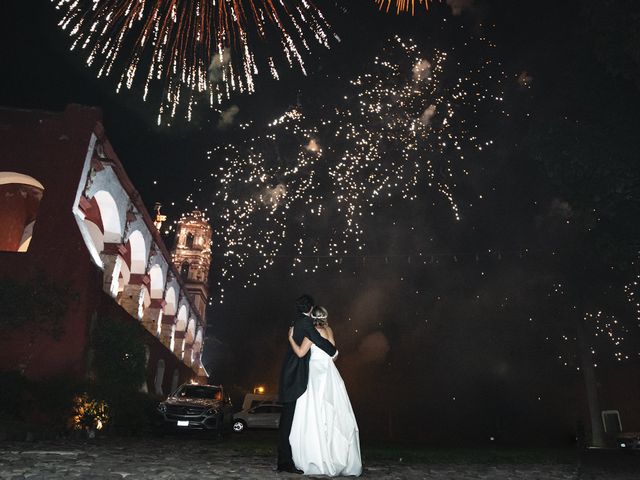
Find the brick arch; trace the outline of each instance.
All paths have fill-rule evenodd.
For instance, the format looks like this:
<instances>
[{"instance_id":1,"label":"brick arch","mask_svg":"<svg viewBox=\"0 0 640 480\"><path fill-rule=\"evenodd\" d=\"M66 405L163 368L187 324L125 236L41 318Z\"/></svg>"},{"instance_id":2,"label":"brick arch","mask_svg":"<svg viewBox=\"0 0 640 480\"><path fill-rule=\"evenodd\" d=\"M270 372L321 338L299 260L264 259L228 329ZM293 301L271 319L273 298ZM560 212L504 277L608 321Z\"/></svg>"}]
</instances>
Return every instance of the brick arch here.
<instances>
[{"instance_id":1,"label":"brick arch","mask_svg":"<svg viewBox=\"0 0 640 480\"><path fill-rule=\"evenodd\" d=\"M147 255L147 250L144 237L140 230L135 230L129 234L126 244L128 265L132 274L142 275L146 273Z\"/></svg>"},{"instance_id":2,"label":"brick arch","mask_svg":"<svg viewBox=\"0 0 640 480\"><path fill-rule=\"evenodd\" d=\"M186 305L182 304L178 311L176 322L176 331L184 332L186 330L188 319L188 310Z\"/></svg>"},{"instance_id":3,"label":"brick arch","mask_svg":"<svg viewBox=\"0 0 640 480\"><path fill-rule=\"evenodd\" d=\"M108 192L104 190L99 190L90 198L80 196L78 207L83 214L83 218L78 220L86 245L95 261L99 265L103 265L100 256L106 249L112 250L120 244L122 237L122 230L118 206L113 196Z\"/></svg>"},{"instance_id":4,"label":"brick arch","mask_svg":"<svg viewBox=\"0 0 640 480\"><path fill-rule=\"evenodd\" d=\"M164 278L164 274L162 268L159 264L156 264L151 267L149 271L150 283L150 295L152 299L161 299L163 298L165 283Z\"/></svg>"},{"instance_id":5,"label":"brick arch","mask_svg":"<svg viewBox=\"0 0 640 480\"><path fill-rule=\"evenodd\" d=\"M177 294L174 286L170 286L165 293L164 298L166 303L164 309L164 314L168 316L173 314L173 316L177 314Z\"/></svg>"},{"instance_id":6,"label":"brick arch","mask_svg":"<svg viewBox=\"0 0 640 480\"><path fill-rule=\"evenodd\" d=\"M116 261L119 267L118 269L113 272L114 276L117 275L117 288L115 293L117 294L121 293L124 289L124 287L130 283L131 273L127 262L125 258L119 255Z\"/></svg>"},{"instance_id":7,"label":"brick arch","mask_svg":"<svg viewBox=\"0 0 640 480\"><path fill-rule=\"evenodd\" d=\"M189 313L186 305L182 304L179 308L173 334L172 350L179 358L183 357L186 340L186 329L187 331Z\"/></svg>"},{"instance_id":8,"label":"brick arch","mask_svg":"<svg viewBox=\"0 0 640 480\"><path fill-rule=\"evenodd\" d=\"M201 355L203 344L204 337L203 328L199 327L197 331L192 349L193 360L199 359Z\"/></svg>"},{"instance_id":9,"label":"brick arch","mask_svg":"<svg viewBox=\"0 0 640 480\"><path fill-rule=\"evenodd\" d=\"M186 335L185 337L186 343L191 344L193 343L195 339L196 329L196 320L193 318L191 318L188 323L186 330Z\"/></svg>"},{"instance_id":10,"label":"brick arch","mask_svg":"<svg viewBox=\"0 0 640 480\"><path fill-rule=\"evenodd\" d=\"M103 234L105 243L120 243L122 239L122 226L120 215L117 204L113 196L108 192L104 190L100 190L94 194L90 201L95 203L98 208L99 219Z\"/></svg>"}]
</instances>

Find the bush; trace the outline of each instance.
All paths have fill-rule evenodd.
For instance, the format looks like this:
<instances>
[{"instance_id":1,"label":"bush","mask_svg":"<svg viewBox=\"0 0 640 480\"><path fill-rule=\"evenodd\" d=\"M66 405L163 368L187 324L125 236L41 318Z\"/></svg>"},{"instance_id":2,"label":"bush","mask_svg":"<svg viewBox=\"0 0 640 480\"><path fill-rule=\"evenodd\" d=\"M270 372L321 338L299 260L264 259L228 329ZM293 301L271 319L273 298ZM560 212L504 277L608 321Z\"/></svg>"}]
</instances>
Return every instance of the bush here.
<instances>
[{"instance_id":1,"label":"bush","mask_svg":"<svg viewBox=\"0 0 640 480\"><path fill-rule=\"evenodd\" d=\"M81 388L79 382L72 378L65 376L54 377L37 381L29 380L20 373L14 371L0 372L0 419L5 427L11 425L12 436L23 439L25 432L34 431L41 436L63 435L72 410L72 400L77 390Z\"/></svg>"},{"instance_id":2,"label":"bush","mask_svg":"<svg viewBox=\"0 0 640 480\"><path fill-rule=\"evenodd\" d=\"M146 378L145 353L141 327L137 324L104 319L98 322L93 333L92 341L94 353L93 366L96 382L105 395L115 397L120 395L137 391Z\"/></svg>"},{"instance_id":3,"label":"bush","mask_svg":"<svg viewBox=\"0 0 640 480\"><path fill-rule=\"evenodd\" d=\"M98 322L92 335L92 344L94 353L93 370L95 380L88 392L91 397L106 402L109 412L109 420L107 431L128 435L148 431L152 428L157 403L147 394L140 392L140 387L146 380L146 356L141 328L139 324L106 318Z\"/></svg>"},{"instance_id":4,"label":"bush","mask_svg":"<svg viewBox=\"0 0 640 480\"><path fill-rule=\"evenodd\" d=\"M26 396L28 391L29 383L23 375L15 371L0 371L0 384L3 388L0 388L0 419L23 420L23 408Z\"/></svg>"}]
</instances>

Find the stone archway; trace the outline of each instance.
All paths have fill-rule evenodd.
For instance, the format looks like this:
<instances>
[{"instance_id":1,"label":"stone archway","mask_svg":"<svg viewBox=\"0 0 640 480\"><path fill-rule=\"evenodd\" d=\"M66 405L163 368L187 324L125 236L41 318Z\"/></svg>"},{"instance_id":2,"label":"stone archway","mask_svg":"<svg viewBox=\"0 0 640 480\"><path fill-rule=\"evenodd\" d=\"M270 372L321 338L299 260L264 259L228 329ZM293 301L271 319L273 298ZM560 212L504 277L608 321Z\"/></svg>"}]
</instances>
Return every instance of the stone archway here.
<instances>
[{"instance_id":1,"label":"stone archway","mask_svg":"<svg viewBox=\"0 0 640 480\"><path fill-rule=\"evenodd\" d=\"M185 334L185 337L183 353L182 355L183 359L187 365L191 365L193 358L193 345L195 340L196 330L196 320L193 318L191 318L188 323Z\"/></svg>"},{"instance_id":2,"label":"stone archway","mask_svg":"<svg viewBox=\"0 0 640 480\"><path fill-rule=\"evenodd\" d=\"M161 323L159 327L159 334L161 342L168 348L172 350L173 332L177 311L177 294L174 285L168 287L164 295L164 301L165 303Z\"/></svg>"},{"instance_id":3,"label":"stone archway","mask_svg":"<svg viewBox=\"0 0 640 480\"><path fill-rule=\"evenodd\" d=\"M176 320L174 333L173 334L172 350L177 357L181 359L183 358L185 343L186 331L188 323L188 309L183 303L179 308Z\"/></svg>"},{"instance_id":4,"label":"stone archway","mask_svg":"<svg viewBox=\"0 0 640 480\"><path fill-rule=\"evenodd\" d=\"M164 291L165 285L163 268L158 264L154 264L149 270L149 288L148 303L145 307L142 322L146 329L154 335L159 336L161 332L161 328L163 315L163 310L165 306Z\"/></svg>"},{"instance_id":5,"label":"stone archway","mask_svg":"<svg viewBox=\"0 0 640 480\"><path fill-rule=\"evenodd\" d=\"M192 351L192 367L194 363L199 367L200 365L200 357L201 357L204 338L203 331L203 327L199 327L194 340Z\"/></svg>"},{"instance_id":6,"label":"stone archway","mask_svg":"<svg viewBox=\"0 0 640 480\"><path fill-rule=\"evenodd\" d=\"M130 273L128 281L123 277L122 291L118 299L121 306L130 314L136 318L142 320L144 315L144 307L149 304L148 299L149 291L147 287L150 278L146 275L147 257L147 250L143 234L137 229L129 234L124 251L122 254Z\"/></svg>"},{"instance_id":7,"label":"stone archway","mask_svg":"<svg viewBox=\"0 0 640 480\"><path fill-rule=\"evenodd\" d=\"M89 252L95 264L103 269L103 290L115 299L129 281L130 271L125 257L125 249L122 243L123 228L121 219L120 209L113 196L109 191L99 190L90 199L80 195L77 207L74 211L79 228Z\"/></svg>"}]
</instances>

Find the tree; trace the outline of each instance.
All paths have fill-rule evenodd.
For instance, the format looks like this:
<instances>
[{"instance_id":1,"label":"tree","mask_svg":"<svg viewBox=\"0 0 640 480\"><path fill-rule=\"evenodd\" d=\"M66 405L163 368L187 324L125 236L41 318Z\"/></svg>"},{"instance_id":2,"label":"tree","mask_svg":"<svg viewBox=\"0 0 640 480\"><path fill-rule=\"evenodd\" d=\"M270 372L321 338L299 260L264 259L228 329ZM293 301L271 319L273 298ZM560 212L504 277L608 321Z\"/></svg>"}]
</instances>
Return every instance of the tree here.
<instances>
[{"instance_id":1,"label":"tree","mask_svg":"<svg viewBox=\"0 0 640 480\"><path fill-rule=\"evenodd\" d=\"M553 275L557 300L550 303L556 314L551 316L575 343L590 412L593 445L603 445L604 437L598 403L593 354L595 341L585 320L602 311L627 323L632 319L624 293L624 286L630 275L630 267L636 259L638 231L637 220L640 209L640 169L636 160L640 145L635 134L639 125L636 114L638 93L637 86L623 80L637 68L637 63L619 61L615 69L604 68L598 62L598 55L604 47L601 36L592 34L594 3L589 1L582 19L587 21L575 25L571 43L566 49L574 55L560 59L565 65L551 65L548 72L562 88L540 91L528 137L529 154L537 161L548 182L550 208L541 224L539 241L553 249L556 258ZM626 51L629 46L623 34L607 42L606 48ZM626 12L617 11L609 13L609 18Z\"/></svg>"}]
</instances>

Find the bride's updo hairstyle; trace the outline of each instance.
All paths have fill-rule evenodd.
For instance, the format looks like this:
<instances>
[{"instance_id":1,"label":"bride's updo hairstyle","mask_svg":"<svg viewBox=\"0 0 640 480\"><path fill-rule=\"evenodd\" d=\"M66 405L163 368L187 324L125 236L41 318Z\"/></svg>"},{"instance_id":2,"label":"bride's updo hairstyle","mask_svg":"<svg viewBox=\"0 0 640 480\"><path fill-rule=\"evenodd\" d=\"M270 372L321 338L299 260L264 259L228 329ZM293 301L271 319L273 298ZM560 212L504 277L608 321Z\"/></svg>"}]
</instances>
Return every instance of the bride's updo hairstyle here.
<instances>
[{"instance_id":1,"label":"bride's updo hairstyle","mask_svg":"<svg viewBox=\"0 0 640 480\"><path fill-rule=\"evenodd\" d=\"M315 326L327 326L328 324L327 317L328 319L328 312L324 307L320 306L315 306L311 312L311 317Z\"/></svg>"}]
</instances>

